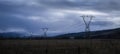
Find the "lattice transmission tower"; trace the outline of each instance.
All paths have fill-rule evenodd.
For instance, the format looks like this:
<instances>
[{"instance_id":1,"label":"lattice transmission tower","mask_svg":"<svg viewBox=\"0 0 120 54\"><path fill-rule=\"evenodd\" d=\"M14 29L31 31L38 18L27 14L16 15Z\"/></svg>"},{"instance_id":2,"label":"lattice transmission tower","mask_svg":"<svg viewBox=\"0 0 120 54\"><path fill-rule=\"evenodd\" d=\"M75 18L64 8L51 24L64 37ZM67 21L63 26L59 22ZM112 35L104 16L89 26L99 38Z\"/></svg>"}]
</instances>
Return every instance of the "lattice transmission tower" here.
<instances>
[{"instance_id":1,"label":"lattice transmission tower","mask_svg":"<svg viewBox=\"0 0 120 54\"><path fill-rule=\"evenodd\" d=\"M85 26L85 32L86 36L85 34L86 38L88 38L89 40L90 36L90 26L91 22L94 17L95 16L86 15L81 16L83 19Z\"/></svg>"},{"instance_id":2,"label":"lattice transmission tower","mask_svg":"<svg viewBox=\"0 0 120 54\"><path fill-rule=\"evenodd\" d=\"M47 34L48 28L40 28L43 30L44 34L43 36L46 38L47 38Z\"/></svg>"}]
</instances>

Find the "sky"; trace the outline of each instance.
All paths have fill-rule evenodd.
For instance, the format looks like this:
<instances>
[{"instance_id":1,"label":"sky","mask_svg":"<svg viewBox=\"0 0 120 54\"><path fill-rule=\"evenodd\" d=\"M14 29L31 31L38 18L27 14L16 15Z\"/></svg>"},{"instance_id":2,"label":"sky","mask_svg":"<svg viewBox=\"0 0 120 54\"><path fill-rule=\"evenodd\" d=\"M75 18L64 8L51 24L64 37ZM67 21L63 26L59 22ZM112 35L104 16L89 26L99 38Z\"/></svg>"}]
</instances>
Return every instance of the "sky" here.
<instances>
[{"instance_id":1,"label":"sky","mask_svg":"<svg viewBox=\"0 0 120 54\"><path fill-rule=\"evenodd\" d=\"M109 29L118 28L120 27L120 14L120 1L118 0L0 0L0 33L5 32L22 32L27 33L38 34L42 35L43 34L43 30L40 28L48 28L48 30L47 32L49 36L52 35L63 34L67 33L84 32L85 26L83 20L81 16L86 15L90 16L94 16L94 17L90 25L90 27L92 31L99 30ZM86 21L89 21L89 17L86 17Z\"/></svg>"}]
</instances>

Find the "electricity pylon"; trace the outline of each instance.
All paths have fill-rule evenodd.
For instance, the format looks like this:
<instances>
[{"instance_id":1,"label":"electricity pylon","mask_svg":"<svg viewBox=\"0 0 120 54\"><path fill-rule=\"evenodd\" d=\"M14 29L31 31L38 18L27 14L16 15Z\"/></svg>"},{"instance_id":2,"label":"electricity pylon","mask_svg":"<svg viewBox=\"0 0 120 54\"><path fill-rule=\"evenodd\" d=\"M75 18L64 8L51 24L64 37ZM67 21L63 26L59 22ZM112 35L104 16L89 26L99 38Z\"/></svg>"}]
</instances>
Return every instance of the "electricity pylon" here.
<instances>
[{"instance_id":1,"label":"electricity pylon","mask_svg":"<svg viewBox=\"0 0 120 54\"><path fill-rule=\"evenodd\" d=\"M90 36L90 25L92 20L94 16L83 15L85 16L80 16L82 17L85 24L85 26L86 38L88 38L89 40ZM86 18L89 18L89 20L84 19Z\"/></svg>"},{"instance_id":2,"label":"electricity pylon","mask_svg":"<svg viewBox=\"0 0 120 54\"><path fill-rule=\"evenodd\" d=\"M47 38L47 34L48 28L40 28L42 29L44 33L44 37Z\"/></svg>"},{"instance_id":3,"label":"electricity pylon","mask_svg":"<svg viewBox=\"0 0 120 54\"><path fill-rule=\"evenodd\" d=\"M33 36L33 34L34 33L30 32L30 36Z\"/></svg>"},{"instance_id":4,"label":"electricity pylon","mask_svg":"<svg viewBox=\"0 0 120 54\"><path fill-rule=\"evenodd\" d=\"M48 54L48 46L47 35L48 28L40 28L43 30L45 39L46 39L46 43L45 54Z\"/></svg>"}]
</instances>

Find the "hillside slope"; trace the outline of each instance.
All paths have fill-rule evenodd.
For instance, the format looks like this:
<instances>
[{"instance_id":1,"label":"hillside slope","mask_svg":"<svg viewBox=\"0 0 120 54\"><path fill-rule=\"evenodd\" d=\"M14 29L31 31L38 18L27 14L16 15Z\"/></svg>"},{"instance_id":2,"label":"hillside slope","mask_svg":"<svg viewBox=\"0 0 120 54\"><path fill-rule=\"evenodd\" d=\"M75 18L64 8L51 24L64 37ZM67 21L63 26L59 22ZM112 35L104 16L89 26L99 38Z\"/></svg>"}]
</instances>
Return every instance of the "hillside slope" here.
<instances>
[{"instance_id":1,"label":"hillside slope","mask_svg":"<svg viewBox=\"0 0 120 54\"><path fill-rule=\"evenodd\" d=\"M91 31L90 34L90 38L93 39L93 38L96 39L120 39L120 28L116 28L118 29L111 29L107 30L95 31ZM56 38L61 39L62 38L66 38L64 39L68 38L68 39L72 37L74 37L76 39L80 39L85 38L85 34L86 36L85 32L81 32L79 33L73 33L60 35L53 37Z\"/></svg>"}]
</instances>

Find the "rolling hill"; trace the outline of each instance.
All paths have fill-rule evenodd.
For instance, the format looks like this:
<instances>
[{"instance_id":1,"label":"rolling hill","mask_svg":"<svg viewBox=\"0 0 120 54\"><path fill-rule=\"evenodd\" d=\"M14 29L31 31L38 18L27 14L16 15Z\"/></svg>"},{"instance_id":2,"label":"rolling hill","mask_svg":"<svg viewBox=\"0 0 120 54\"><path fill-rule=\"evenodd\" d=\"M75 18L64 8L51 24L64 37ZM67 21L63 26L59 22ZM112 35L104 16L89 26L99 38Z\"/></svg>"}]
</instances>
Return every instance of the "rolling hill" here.
<instances>
[{"instance_id":1,"label":"rolling hill","mask_svg":"<svg viewBox=\"0 0 120 54\"><path fill-rule=\"evenodd\" d=\"M4 33L0 33L0 38L20 38L24 36L26 34L15 32L6 32Z\"/></svg>"},{"instance_id":2,"label":"rolling hill","mask_svg":"<svg viewBox=\"0 0 120 54\"><path fill-rule=\"evenodd\" d=\"M105 30L97 31L91 31L90 33L90 37L88 38L93 39L120 39L120 28L118 28L114 29ZM16 38L20 39L18 38L23 39L21 38L30 39L45 39L45 37L44 36L36 35L38 36L34 35L30 36L25 36L25 34L23 33L12 32L9 32L5 33L0 33L0 39L5 38L11 38L9 39ZM84 32L80 32L78 33L72 33L59 35L50 37L47 37L47 39L86 39L86 33Z\"/></svg>"},{"instance_id":3,"label":"rolling hill","mask_svg":"<svg viewBox=\"0 0 120 54\"><path fill-rule=\"evenodd\" d=\"M120 28L118 28L114 29L105 30L97 31L91 31L90 34L90 39L120 39ZM53 37L55 38L60 39L64 38L63 39L65 38L66 39L72 38L79 39L84 39L86 34L85 32L81 32L79 33L73 33L60 35Z\"/></svg>"}]
</instances>

